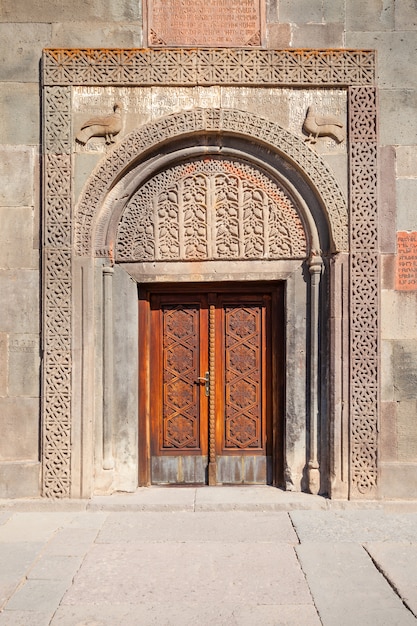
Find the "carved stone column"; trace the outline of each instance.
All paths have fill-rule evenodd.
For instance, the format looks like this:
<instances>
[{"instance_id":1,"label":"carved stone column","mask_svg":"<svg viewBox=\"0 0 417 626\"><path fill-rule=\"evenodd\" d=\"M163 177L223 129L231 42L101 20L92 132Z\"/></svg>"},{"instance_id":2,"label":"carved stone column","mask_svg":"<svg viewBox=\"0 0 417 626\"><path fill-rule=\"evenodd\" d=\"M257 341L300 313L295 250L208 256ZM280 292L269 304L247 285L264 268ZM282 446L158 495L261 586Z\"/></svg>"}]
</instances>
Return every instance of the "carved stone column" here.
<instances>
[{"instance_id":1,"label":"carved stone column","mask_svg":"<svg viewBox=\"0 0 417 626\"><path fill-rule=\"evenodd\" d=\"M310 308L310 392L309 437L308 481L308 488L311 494L318 494L320 487L320 479L318 449L319 398L319 377L318 373L319 363L319 297L320 279L323 265L321 256L317 253L313 252L309 260L310 284L310 297L311 301Z\"/></svg>"},{"instance_id":2,"label":"carved stone column","mask_svg":"<svg viewBox=\"0 0 417 626\"><path fill-rule=\"evenodd\" d=\"M103 469L108 470L114 468L113 451L113 349L113 276L114 272L113 267L103 267Z\"/></svg>"}]
</instances>

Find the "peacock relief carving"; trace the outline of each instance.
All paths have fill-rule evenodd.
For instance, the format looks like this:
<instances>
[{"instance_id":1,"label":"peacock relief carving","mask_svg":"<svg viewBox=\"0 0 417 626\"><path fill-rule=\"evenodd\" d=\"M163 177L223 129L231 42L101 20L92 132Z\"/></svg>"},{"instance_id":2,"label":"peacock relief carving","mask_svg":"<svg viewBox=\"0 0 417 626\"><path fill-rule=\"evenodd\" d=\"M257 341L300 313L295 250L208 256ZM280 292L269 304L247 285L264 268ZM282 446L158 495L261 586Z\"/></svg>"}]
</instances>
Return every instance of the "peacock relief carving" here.
<instances>
[{"instance_id":1,"label":"peacock relief carving","mask_svg":"<svg viewBox=\"0 0 417 626\"><path fill-rule=\"evenodd\" d=\"M76 141L83 145L84 145L93 137L105 137L106 144L110 144L115 142L114 137L116 135L121 131L122 125L122 105L120 102L116 102L113 107L113 114L92 118L85 122L76 136Z\"/></svg>"},{"instance_id":2,"label":"peacock relief carving","mask_svg":"<svg viewBox=\"0 0 417 626\"><path fill-rule=\"evenodd\" d=\"M303 130L308 136L305 140L311 143L316 143L318 137L329 136L334 138L340 144L345 138L345 130L344 125L340 118L330 115L318 115L313 107L308 107L306 117L303 124Z\"/></svg>"}]
</instances>

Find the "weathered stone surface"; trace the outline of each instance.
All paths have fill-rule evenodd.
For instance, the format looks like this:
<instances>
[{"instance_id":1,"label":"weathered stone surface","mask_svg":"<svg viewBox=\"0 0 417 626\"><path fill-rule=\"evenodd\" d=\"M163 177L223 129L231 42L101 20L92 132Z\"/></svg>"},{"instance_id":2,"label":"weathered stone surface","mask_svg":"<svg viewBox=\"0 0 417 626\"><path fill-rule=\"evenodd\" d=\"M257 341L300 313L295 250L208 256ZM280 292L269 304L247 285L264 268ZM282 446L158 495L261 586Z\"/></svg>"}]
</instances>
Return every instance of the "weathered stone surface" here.
<instances>
[{"instance_id":1,"label":"weathered stone surface","mask_svg":"<svg viewBox=\"0 0 417 626\"><path fill-rule=\"evenodd\" d=\"M395 146L396 164L396 172L397 178L417 178L417 145L406 145L404 146Z\"/></svg>"},{"instance_id":2,"label":"weathered stone surface","mask_svg":"<svg viewBox=\"0 0 417 626\"><path fill-rule=\"evenodd\" d=\"M393 365L393 345L395 342L383 339L381 347L381 398L383 402L390 402L394 400L394 392L393 373L392 369Z\"/></svg>"},{"instance_id":3,"label":"weathered stone surface","mask_svg":"<svg viewBox=\"0 0 417 626\"><path fill-rule=\"evenodd\" d=\"M381 295L381 326L385 338L397 339L401 341L411 339L415 339L417 335L417 296L415 292L383 291Z\"/></svg>"},{"instance_id":4,"label":"weathered stone surface","mask_svg":"<svg viewBox=\"0 0 417 626\"><path fill-rule=\"evenodd\" d=\"M111 21L137 20L141 18L142 3L135 0L120 0L116 2L109 2L104 4L99 0L91 0L87 2L77 2L73 4L60 3L59 8L48 0L39 0L29 3L10 0L3 0L0 11L0 21L7 22L54 22L58 20L69 22L73 21L90 20Z\"/></svg>"},{"instance_id":5,"label":"weathered stone surface","mask_svg":"<svg viewBox=\"0 0 417 626\"><path fill-rule=\"evenodd\" d=\"M0 83L0 108L2 112L0 119L0 143L5 144L38 145L40 138L40 120L39 85L36 83L13 83Z\"/></svg>"},{"instance_id":6,"label":"weathered stone surface","mask_svg":"<svg viewBox=\"0 0 417 626\"><path fill-rule=\"evenodd\" d=\"M48 613L51 619L58 606L71 581L63 580L28 580L13 596L7 604L7 611L29 611L31 607L36 606L37 610L42 613Z\"/></svg>"},{"instance_id":7,"label":"weathered stone surface","mask_svg":"<svg viewBox=\"0 0 417 626\"><path fill-rule=\"evenodd\" d=\"M37 269L39 265L39 251L34 248L34 209L30 207L0 207L0 268L5 269L15 269L20 268Z\"/></svg>"},{"instance_id":8,"label":"weathered stone surface","mask_svg":"<svg viewBox=\"0 0 417 626\"><path fill-rule=\"evenodd\" d=\"M37 498L40 494L40 477L41 465L37 462L28 463L20 462L0 463L0 498ZM27 540L27 531L26 535L21 541Z\"/></svg>"},{"instance_id":9,"label":"weathered stone surface","mask_svg":"<svg viewBox=\"0 0 417 626\"><path fill-rule=\"evenodd\" d=\"M338 48L343 46L344 42L344 28L343 24L310 24L302 24L293 30L292 45L296 47L311 48Z\"/></svg>"},{"instance_id":10,"label":"weathered stone surface","mask_svg":"<svg viewBox=\"0 0 417 626\"><path fill-rule=\"evenodd\" d=\"M278 22L279 18L279 13L278 0L266 0L266 19L267 23L270 22Z\"/></svg>"},{"instance_id":11,"label":"weathered stone surface","mask_svg":"<svg viewBox=\"0 0 417 626\"><path fill-rule=\"evenodd\" d=\"M397 415L398 461L406 463L417 461L417 421L416 417L417 413L417 401L413 399L398 402L397 411Z\"/></svg>"},{"instance_id":12,"label":"weathered stone surface","mask_svg":"<svg viewBox=\"0 0 417 626\"><path fill-rule=\"evenodd\" d=\"M0 332L0 397L7 395L8 377L8 334Z\"/></svg>"},{"instance_id":13,"label":"weathered stone surface","mask_svg":"<svg viewBox=\"0 0 417 626\"><path fill-rule=\"evenodd\" d=\"M23 18L21 23L12 24L8 23L0 24L0 81L32 82L31 83L39 81L39 63L41 56L42 48L50 45L51 24L27 24ZM26 8L26 2L19 6ZM72 12L77 15L77 10ZM12 4L16 7L16 2Z\"/></svg>"},{"instance_id":14,"label":"weathered stone surface","mask_svg":"<svg viewBox=\"0 0 417 626\"><path fill-rule=\"evenodd\" d=\"M413 499L417 498L417 463L389 463L381 462L380 467L380 492L382 498L391 499ZM415 538L408 541L415 541Z\"/></svg>"},{"instance_id":15,"label":"weathered stone surface","mask_svg":"<svg viewBox=\"0 0 417 626\"><path fill-rule=\"evenodd\" d=\"M361 0L349 0L346 4L346 27L348 31L387 31L394 29L395 19L395 11L394 2L390 2L385 0L368 0L364 2Z\"/></svg>"},{"instance_id":16,"label":"weathered stone surface","mask_svg":"<svg viewBox=\"0 0 417 626\"><path fill-rule=\"evenodd\" d=\"M382 402L381 407L380 443L380 457L383 461L390 462L394 462L398 460L397 422L397 403L393 402Z\"/></svg>"},{"instance_id":17,"label":"weathered stone surface","mask_svg":"<svg viewBox=\"0 0 417 626\"><path fill-rule=\"evenodd\" d=\"M0 146L0 206L19 207L33 205L34 199L34 162L35 158L34 149L21 146ZM20 176L23 171L25 176Z\"/></svg>"},{"instance_id":18,"label":"weathered stone surface","mask_svg":"<svg viewBox=\"0 0 417 626\"><path fill-rule=\"evenodd\" d=\"M414 0L403 0L400 2L395 2L395 26L396 30L404 31L411 30L415 30L417 27L417 6Z\"/></svg>"},{"instance_id":19,"label":"weathered stone surface","mask_svg":"<svg viewBox=\"0 0 417 626\"><path fill-rule=\"evenodd\" d=\"M417 213L416 209L417 187L417 178L413 179L401 179L397 180L397 230L417 231Z\"/></svg>"},{"instance_id":20,"label":"weathered stone surface","mask_svg":"<svg viewBox=\"0 0 417 626\"><path fill-rule=\"evenodd\" d=\"M417 340L409 340L403 342L399 341L393 342L392 362L392 367L394 384L395 400L411 400L415 398L417 385Z\"/></svg>"},{"instance_id":21,"label":"weathered stone surface","mask_svg":"<svg viewBox=\"0 0 417 626\"><path fill-rule=\"evenodd\" d=\"M381 256L381 281L382 289L389 290L395 289L396 269L397 263L396 254L385 254Z\"/></svg>"},{"instance_id":22,"label":"weathered stone surface","mask_svg":"<svg viewBox=\"0 0 417 626\"><path fill-rule=\"evenodd\" d=\"M30 611L11 610L5 609L0 615L0 626L8 626L12 623L15 626L49 626L51 618L51 613L30 610Z\"/></svg>"},{"instance_id":23,"label":"weathered stone surface","mask_svg":"<svg viewBox=\"0 0 417 626\"><path fill-rule=\"evenodd\" d=\"M396 240L395 236L396 226L396 202L395 193L396 189L395 174L395 149L391 146L386 146L380 149L379 156L380 177L379 182L379 227L380 237L379 239L381 252L386 253L395 253L396 249Z\"/></svg>"},{"instance_id":24,"label":"weathered stone surface","mask_svg":"<svg viewBox=\"0 0 417 626\"><path fill-rule=\"evenodd\" d=\"M346 46L360 49L369 48L376 49L378 53L378 84L381 89L410 89L417 84L417 68L415 61L417 46L417 32L376 32L370 37L370 33L346 32ZM397 126L403 122L403 116L397 115ZM408 139L401 143L413 143ZM367 6L367 3L361 3L362 6Z\"/></svg>"},{"instance_id":25,"label":"weathered stone surface","mask_svg":"<svg viewBox=\"0 0 417 626\"><path fill-rule=\"evenodd\" d=\"M52 24L51 46L60 47L99 47L106 48L112 41L112 47L142 47L142 33L141 22L137 21L125 23L114 23L110 22L99 25L99 21L88 21L84 22L69 22Z\"/></svg>"},{"instance_id":26,"label":"weathered stone surface","mask_svg":"<svg viewBox=\"0 0 417 626\"><path fill-rule=\"evenodd\" d=\"M369 556L361 546L352 544L318 543L299 545L296 550L315 600L315 605L324 624L343 626L352 626L356 624L377 624L383 626L391 626L398 623L407 626L415 625L415 618L406 608L389 584L374 566Z\"/></svg>"},{"instance_id":27,"label":"weathered stone surface","mask_svg":"<svg viewBox=\"0 0 417 626\"><path fill-rule=\"evenodd\" d=\"M39 336L35 335L9 335L9 396L23 396L40 397L40 355Z\"/></svg>"},{"instance_id":28,"label":"weathered stone surface","mask_svg":"<svg viewBox=\"0 0 417 626\"><path fill-rule=\"evenodd\" d=\"M0 461L14 461L27 460L38 461L39 421L39 400L20 397L22 398L0 398L0 431L2 434L0 441Z\"/></svg>"},{"instance_id":29,"label":"weathered stone surface","mask_svg":"<svg viewBox=\"0 0 417 626\"><path fill-rule=\"evenodd\" d=\"M298 25L309 23L315 23L320 24L324 22L332 23L339 22L343 22L343 18L345 7L343 0L302 0L295 2L292 0L280 0L279 5L279 18L280 22L291 22Z\"/></svg>"},{"instance_id":30,"label":"weathered stone surface","mask_svg":"<svg viewBox=\"0 0 417 626\"><path fill-rule=\"evenodd\" d=\"M35 334L39 333L39 276L37 271L33 270L0 270L0 292L2 295L2 305L0 308L0 328L5 332L20 333Z\"/></svg>"},{"instance_id":31,"label":"weathered stone surface","mask_svg":"<svg viewBox=\"0 0 417 626\"><path fill-rule=\"evenodd\" d=\"M27 576L28 579L47 580L64 580L68 582L72 580L75 574L78 570L82 561L82 556L72 556L50 555L46 554L39 560L36 563L31 569Z\"/></svg>"},{"instance_id":32,"label":"weathered stone surface","mask_svg":"<svg viewBox=\"0 0 417 626\"><path fill-rule=\"evenodd\" d=\"M5 602L18 586L21 580L37 556L38 552L42 548L42 543L28 542L29 541L17 543L0 543L0 559L2 566L0 569L0 611L4 606ZM3 625L11 622L3 621Z\"/></svg>"},{"instance_id":33,"label":"weathered stone surface","mask_svg":"<svg viewBox=\"0 0 417 626\"><path fill-rule=\"evenodd\" d=\"M267 46L272 49L286 48L290 46L291 40L291 28L289 24L272 23L267 25Z\"/></svg>"},{"instance_id":34,"label":"weathered stone surface","mask_svg":"<svg viewBox=\"0 0 417 626\"><path fill-rule=\"evenodd\" d=\"M411 142L417 142L417 117L415 114L417 107L417 92L410 89L403 89L399 90L382 90L379 92L380 114L380 140L382 145L390 145L403 144L407 145Z\"/></svg>"}]
</instances>

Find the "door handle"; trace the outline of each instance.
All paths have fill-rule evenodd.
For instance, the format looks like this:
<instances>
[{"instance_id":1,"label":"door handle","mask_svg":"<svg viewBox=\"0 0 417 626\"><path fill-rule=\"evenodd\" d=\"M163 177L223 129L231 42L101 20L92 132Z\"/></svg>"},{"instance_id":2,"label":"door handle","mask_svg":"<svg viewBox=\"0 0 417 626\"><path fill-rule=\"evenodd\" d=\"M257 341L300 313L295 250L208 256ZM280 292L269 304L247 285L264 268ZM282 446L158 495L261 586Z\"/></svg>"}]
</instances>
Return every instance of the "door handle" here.
<instances>
[{"instance_id":1,"label":"door handle","mask_svg":"<svg viewBox=\"0 0 417 626\"><path fill-rule=\"evenodd\" d=\"M198 377L197 382L204 382L205 384L205 394L208 398L210 394L210 386L209 373L207 370L204 377Z\"/></svg>"}]
</instances>

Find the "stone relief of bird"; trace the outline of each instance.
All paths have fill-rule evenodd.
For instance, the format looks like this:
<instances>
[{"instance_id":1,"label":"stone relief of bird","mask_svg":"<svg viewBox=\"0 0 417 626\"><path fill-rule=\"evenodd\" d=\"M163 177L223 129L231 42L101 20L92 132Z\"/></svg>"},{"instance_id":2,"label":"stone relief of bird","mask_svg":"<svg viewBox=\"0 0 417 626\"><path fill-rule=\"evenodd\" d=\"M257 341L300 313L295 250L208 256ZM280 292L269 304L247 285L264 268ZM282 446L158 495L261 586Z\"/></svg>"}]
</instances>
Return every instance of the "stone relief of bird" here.
<instances>
[{"instance_id":1,"label":"stone relief of bird","mask_svg":"<svg viewBox=\"0 0 417 626\"><path fill-rule=\"evenodd\" d=\"M339 144L345 139L345 131L343 122L337 117L330 115L318 115L313 107L308 107L306 117L303 124L303 130L308 136L305 140L311 143L316 143L318 137L327 136L333 137Z\"/></svg>"},{"instance_id":2,"label":"stone relief of bird","mask_svg":"<svg viewBox=\"0 0 417 626\"><path fill-rule=\"evenodd\" d=\"M90 119L83 123L80 130L76 136L76 141L83 145L87 143L90 138L95 137L105 137L106 144L110 144L115 142L114 137L116 135L121 131L122 125L122 105L120 102L116 102L113 107L114 113L107 116L100 116Z\"/></svg>"}]
</instances>

